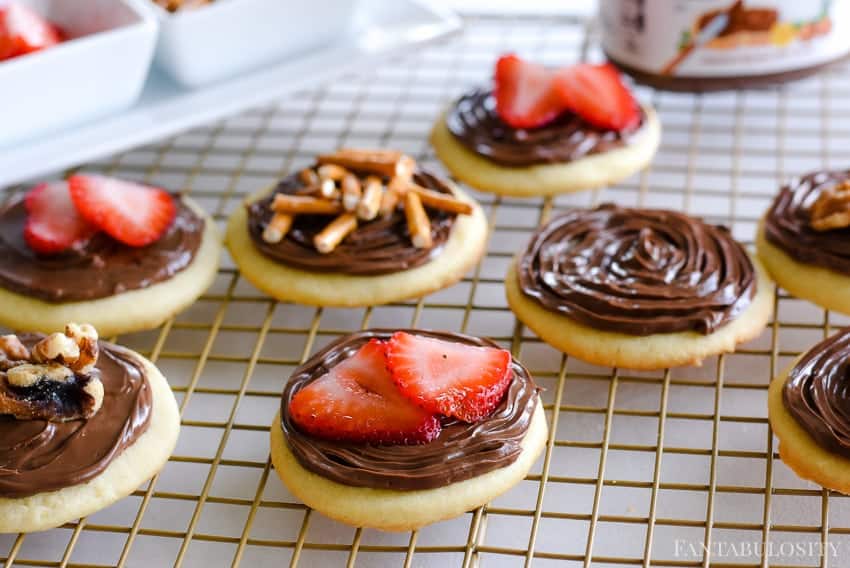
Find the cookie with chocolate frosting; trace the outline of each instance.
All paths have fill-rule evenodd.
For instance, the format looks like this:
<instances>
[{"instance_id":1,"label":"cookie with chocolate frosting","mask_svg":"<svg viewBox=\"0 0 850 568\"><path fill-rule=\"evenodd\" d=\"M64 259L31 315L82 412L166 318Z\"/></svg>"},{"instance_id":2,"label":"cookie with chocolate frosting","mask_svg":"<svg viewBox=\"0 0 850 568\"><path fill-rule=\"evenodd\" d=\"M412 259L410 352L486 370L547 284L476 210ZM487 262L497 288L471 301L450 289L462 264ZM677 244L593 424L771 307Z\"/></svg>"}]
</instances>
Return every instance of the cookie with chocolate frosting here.
<instances>
[{"instance_id":1,"label":"cookie with chocolate frosting","mask_svg":"<svg viewBox=\"0 0 850 568\"><path fill-rule=\"evenodd\" d=\"M128 184L132 190L158 192L172 202L173 217L156 237L142 247L127 244L81 219L67 196L69 184L64 181L38 185L22 199L14 200L0 210L0 324L13 329L45 332L60 331L67 321L89 321L105 336L153 328L194 302L210 285L217 271L221 245L214 221L191 199L168 194L161 190L99 176L76 176L105 184ZM62 236L61 218L73 216L85 227L79 240L43 252L33 245L45 241L32 239L33 216L32 195L45 186L60 192L51 199L64 199L64 205L47 211L38 223ZM104 187L104 191L121 191L121 188Z\"/></svg>"},{"instance_id":2,"label":"cookie with chocolate frosting","mask_svg":"<svg viewBox=\"0 0 850 568\"><path fill-rule=\"evenodd\" d=\"M376 330L358 332L341 338L327 346L294 371L283 391L281 408L271 427L271 455L276 471L291 492L320 512L348 524L397 531L409 530L459 515L485 504L523 479L546 443L547 426L537 387L527 370L514 359L508 369L510 382L493 409L485 416L473 422L441 415L429 438L417 442L388 444L328 439L309 433L298 423L290 408L299 393L327 377L334 368L350 360L366 346L389 342L401 334L418 340L445 342L475 349L498 350L491 341L452 332L415 330ZM375 390L367 397L384 391L371 385Z\"/></svg>"},{"instance_id":3,"label":"cookie with chocolate frosting","mask_svg":"<svg viewBox=\"0 0 850 568\"><path fill-rule=\"evenodd\" d=\"M552 195L602 187L627 178L647 165L655 154L660 141L660 124L654 110L648 106L642 107L639 125L621 130L610 130L592 125L573 112L565 111L550 123L534 128L514 128L503 121L496 111L496 102L490 89L478 88L460 96L436 121L431 132L431 143L440 159L455 177L480 190L511 196Z\"/></svg>"},{"instance_id":4,"label":"cookie with chocolate frosting","mask_svg":"<svg viewBox=\"0 0 850 568\"><path fill-rule=\"evenodd\" d=\"M850 170L812 172L790 181L782 187L760 222L756 241L758 254L777 283L794 295L828 309L850 314L850 210Z\"/></svg>"},{"instance_id":5,"label":"cookie with chocolate frosting","mask_svg":"<svg viewBox=\"0 0 850 568\"><path fill-rule=\"evenodd\" d=\"M507 299L517 317L544 340L567 353L596 364L641 369L656 369L681 365L699 364L705 357L735 350L735 346L760 334L772 312L773 285L757 261L721 226L708 225L699 219L674 211L624 208L609 203L590 210L575 209L554 218L536 231L527 247L515 259L506 278Z\"/></svg>"},{"instance_id":6,"label":"cookie with chocolate frosting","mask_svg":"<svg viewBox=\"0 0 850 568\"><path fill-rule=\"evenodd\" d=\"M65 331L46 336L39 334L9 335L0 337L0 533L34 532L49 529L98 511L128 495L162 468L175 447L180 425L177 405L167 381L151 362L131 350L98 340L97 331L90 325L67 324Z\"/></svg>"},{"instance_id":7,"label":"cookie with chocolate frosting","mask_svg":"<svg viewBox=\"0 0 850 568\"><path fill-rule=\"evenodd\" d=\"M779 440L779 454L783 461L801 477L815 482L827 488L850 495L850 404L848 384L850 377L850 329L844 329L820 342L802 355L771 383L768 395L769 420L774 433Z\"/></svg>"},{"instance_id":8,"label":"cookie with chocolate frosting","mask_svg":"<svg viewBox=\"0 0 850 568\"><path fill-rule=\"evenodd\" d=\"M483 255L487 226L483 212L476 202L449 182L417 166L410 157L393 150L345 149L317 157L316 163L255 194L233 213L228 223L227 245L243 276L261 290L281 300L321 306L360 306L382 304L418 297L455 284Z\"/></svg>"}]
</instances>

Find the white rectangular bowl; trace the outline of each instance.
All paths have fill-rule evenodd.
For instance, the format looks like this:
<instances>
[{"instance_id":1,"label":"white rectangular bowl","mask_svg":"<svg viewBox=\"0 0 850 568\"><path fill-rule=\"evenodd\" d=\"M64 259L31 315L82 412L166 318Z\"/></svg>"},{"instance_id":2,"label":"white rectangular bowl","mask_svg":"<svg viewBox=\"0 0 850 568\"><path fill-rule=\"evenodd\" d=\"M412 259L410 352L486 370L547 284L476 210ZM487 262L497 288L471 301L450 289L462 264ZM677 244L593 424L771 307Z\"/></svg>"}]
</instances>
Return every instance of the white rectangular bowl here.
<instances>
[{"instance_id":1,"label":"white rectangular bowl","mask_svg":"<svg viewBox=\"0 0 850 568\"><path fill-rule=\"evenodd\" d=\"M56 46L41 51L0 62L0 145L26 140L103 116L128 107L138 98L149 70L156 42L157 26L153 11L141 4L146 0L19 0L33 8L59 26L70 39Z\"/></svg>"},{"instance_id":2,"label":"white rectangular bowl","mask_svg":"<svg viewBox=\"0 0 850 568\"><path fill-rule=\"evenodd\" d=\"M156 5L160 22L160 35L155 62L182 86L195 87L243 72L324 45L343 35L351 20L356 4L355 0L214 0L210 5L170 13Z\"/></svg>"}]
</instances>

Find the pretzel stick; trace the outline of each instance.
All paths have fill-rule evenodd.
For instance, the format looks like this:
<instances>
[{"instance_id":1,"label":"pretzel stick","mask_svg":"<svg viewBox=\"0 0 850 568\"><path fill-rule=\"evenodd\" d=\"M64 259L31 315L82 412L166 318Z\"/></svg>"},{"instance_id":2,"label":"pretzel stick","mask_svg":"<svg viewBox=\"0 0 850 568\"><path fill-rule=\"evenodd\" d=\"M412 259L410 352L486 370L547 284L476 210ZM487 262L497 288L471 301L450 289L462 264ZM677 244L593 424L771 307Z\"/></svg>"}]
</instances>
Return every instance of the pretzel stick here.
<instances>
[{"instance_id":1,"label":"pretzel stick","mask_svg":"<svg viewBox=\"0 0 850 568\"><path fill-rule=\"evenodd\" d=\"M353 213L347 212L340 215L330 223L318 234L314 238L314 246L321 254L327 254L333 251L343 239L357 228L357 216Z\"/></svg>"},{"instance_id":2,"label":"pretzel stick","mask_svg":"<svg viewBox=\"0 0 850 568\"><path fill-rule=\"evenodd\" d=\"M289 231L294 220L294 214L276 212L273 216L264 230L262 236L264 241L272 244L279 243Z\"/></svg>"},{"instance_id":3,"label":"pretzel stick","mask_svg":"<svg viewBox=\"0 0 850 568\"><path fill-rule=\"evenodd\" d=\"M341 184L342 190L342 198L343 206L346 211L355 211L361 198L362 192L360 181L354 174L348 173L342 180Z\"/></svg>"},{"instance_id":4,"label":"pretzel stick","mask_svg":"<svg viewBox=\"0 0 850 568\"><path fill-rule=\"evenodd\" d=\"M411 189L418 194L423 205L430 208L456 214L469 215L472 213L473 209L469 203L459 200L451 195L435 191L413 184L412 183Z\"/></svg>"},{"instance_id":5,"label":"pretzel stick","mask_svg":"<svg viewBox=\"0 0 850 568\"><path fill-rule=\"evenodd\" d=\"M316 159L319 165L332 164L360 172L377 174L386 177L392 177L397 175L410 176L415 168L415 161L410 157L398 151L388 150L341 149L333 153L320 155Z\"/></svg>"},{"instance_id":6,"label":"pretzel stick","mask_svg":"<svg viewBox=\"0 0 850 568\"><path fill-rule=\"evenodd\" d=\"M357 215L360 219L368 221L374 219L377 215L382 201L383 187L381 180L375 176L369 176L366 180L366 184L362 198L357 207Z\"/></svg>"},{"instance_id":7,"label":"pretzel stick","mask_svg":"<svg viewBox=\"0 0 850 568\"><path fill-rule=\"evenodd\" d=\"M379 213L382 217L386 217L392 214L395 210L398 204L400 197L399 192L389 188L383 193L379 209Z\"/></svg>"},{"instance_id":8,"label":"pretzel stick","mask_svg":"<svg viewBox=\"0 0 850 568\"><path fill-rule=\"evenodd\" d=\"M318 174L321 179L330 179L336 181L342 180L349 172L343 167L339 165L331 163L327 163L319 166L317 170Z\"/></svg>"},{"instance_id":9,"label":"pretzel stick","mask_svg":"<svg viewBox=\"0 0 850 568\"><path fill-rule=\"evenodd\" d=\"M326 178L322 180L320 187L320 192L321 196L327 199L332 199L336 197L338 193L334 180Z\"/></svg>"},{"instance_id":10,"label":"pretzel stick","mask_svg":"<svg viewBox=\"0 0 850 568\"><path fill-rule=\"evenodd\" d=\"M405 211L406 219L411 237L412 244L417 248L430 248L433 246L430 223L419 196L416 192L411 191L405 194Z\"/></svg>"},{"instance_id":11,"label":"pretzel stick","mask_svg":"<svg viewBox=\"0 0 850 568\"><path fill-rule=\"evenodd\" d=\"M318 186L321 181L319 176L317 172L311 168L305 168L300 171L298 175L299 179L306 186Z\"/></svg>"},{"instance_id":12,"label":"pretzel stick","mask_svg":"<svg viewBox=\"0 0 850 568\"><path fill-rule=\"evenodd\" d=\"M340 203L317 198L313 197L282 194L277 194L272 203L271 209L277 212L296 214L313 214L334 215L342 212L342 207Z\"/></svg>"}]
</instances>

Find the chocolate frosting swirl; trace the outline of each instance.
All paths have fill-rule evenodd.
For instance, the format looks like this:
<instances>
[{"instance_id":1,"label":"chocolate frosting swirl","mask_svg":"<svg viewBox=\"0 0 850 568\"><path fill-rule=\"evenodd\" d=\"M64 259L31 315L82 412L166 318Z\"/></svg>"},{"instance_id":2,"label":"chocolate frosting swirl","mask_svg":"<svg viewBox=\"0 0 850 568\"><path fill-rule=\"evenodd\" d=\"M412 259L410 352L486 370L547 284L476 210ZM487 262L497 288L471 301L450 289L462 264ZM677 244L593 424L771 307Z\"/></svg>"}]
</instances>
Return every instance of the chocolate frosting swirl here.
<instances>
[{"instance_id":1,"label":"chocolate frosting swirl","mask_svg":"<svg viewBox=\"0 0 850 568\"><path fill-rule=\"evenodd\" d=\"M495 99L489 91L478 89L464 95L452 106L446 117L446 124L449 130L459 142L475 153L497 163L509 166L528 166L536 164L564 163L594 154L603 153L626 145L641 128L642 123L633 129L625 131L617 131L600 129L586 122L574 113L565 112L552 122L541 127L532 129L515 129L503 122L496 112Z\"/></svg>"},{"instance_id":2,"label":"chocolate frosting swirl","mask_svg":"<svg viewBox=\"0 0 850 568\"><path fill-rule=\"evenodd\" d=\"M335 341L294 371L283 392L281 412L281 426L291 450L301 465L312 472L339 483L352 486L399 490L411 490L437 488L477 476L509 465L517 460L522 450L521 442L527 431L537 404L537 389L527 370L517 360L512 363L514 378L503 400L490 416L478 423L470 424L447 418L442 418L442 431L433 442L420 445L393 445L385 446L328 441L313 437L300 431L290 418L288 410L290 401L297 391L328 372L330 368L347 358L372 338L388 339L396 330L376 330L355 333ZM405 330L409 333L479 346L497 346L490 341L456 333L418 330Z\"/></svg>"},{"instance_id":3,"label":"chocolate frosting swirl","mask_svg":"<svg viewBox=\"0 0 850 568\"><path fill-rule=\"evenodd\" d=\"M783 404L802 427L824 448L841 455L850 458L850 327L822 341L806 352L789 373L783 391Z\"/></svg>"},{"instance_id":4,"label":"chocolate frosting swirl","mask_svg":"<svg viewBox=\"0 0 850 568\"><path fill-rule=\"evenodd\" d=\"M766 215L764 225L764 233L767 240L781 249L796 261L829 269L844 274L850 275L850 228L837 229L820 232L816 231L809 226L809 209L823 191L850 179L850 170L814 172L793 180L782 187Z\"/></svg>"},{"instance_id":5,"label":"chocolate frosting swirl","mask_svg":"<svg viewBox=\"0 0 850 568\"><path fill-rule=\"evenodd\" d=\"M726 228L707 224L698 219L674 211L622 208L612 204L604 204L592 210L573 210L552 220L534 234L518 265L519 283L524 294L535 299L546 308L598 329L642 336L660 333L691 331L708 334L732 320L749 306L756 290L756 277L753 264L743 247L733 239Z\"/></svg>"},{"instance_id":6,"label":"chocolate frosting swirl","mask_svg":"<svg viewBox=\"0 0 850 568\"><path fill-rule=\"evenodd\" d=\"M87 482L104 471L110 463L146 431L151 418L152 394L142 365L132 352L112 344L100 342L100 353L96 366L105 391L101 410L89 419L58 423L39 420L17 420L8 416L0 416L0 498L21 498L44 492L53 491ZM27 346L32 347L43 335L30 334L20 337Z\"/></svg>"},{"instance_id":7,"label":"chocolate frosting swirl","mask_svg":"<svg viewBox=\"0 0 850 568\"><path fill-rule=\"evenodd\" d=\"M345 238L331 253L321 254L314 248L313 239L333 218L325 215L297 215L287 236L279 243L266 243L262 237L263 230L273 215L270 207L276 193L293 194L305 187L296 175L291 175L280 182L271 195L251 204L248 209L248 229L255 247L264 255L281 263L310 271L331 272L353 275L377 275L403 271L425 264L439 255L450 235L456 216L442 211L428 210L434 247L430 249L418 249L412 245L403 208L397 208L390 216L359 224L356 230ZM431 173L420 170L414 176L414 181L421 186L444 193L453 193L447 184Z\"/></svg>"},{"instance_id":8,"label":"chocolate frosting swirl","mask_svg":"<svg viewBox=\"0 0 850 568\"><path fill-rule=\"evenodd\" d=\"M174 221L162 237L152 244L144 247L132 247L121 243L102 233L98 233L80 248L53 255L37 255L25 242L23 232L27 215L22 199L0 211L0 286L20 294L55 303L93 300L110 296L123 292L143 288L168 279L187 267L193 259L201 243L205 221L177 198L178 207Z\"/></svg>"}]
</instances>

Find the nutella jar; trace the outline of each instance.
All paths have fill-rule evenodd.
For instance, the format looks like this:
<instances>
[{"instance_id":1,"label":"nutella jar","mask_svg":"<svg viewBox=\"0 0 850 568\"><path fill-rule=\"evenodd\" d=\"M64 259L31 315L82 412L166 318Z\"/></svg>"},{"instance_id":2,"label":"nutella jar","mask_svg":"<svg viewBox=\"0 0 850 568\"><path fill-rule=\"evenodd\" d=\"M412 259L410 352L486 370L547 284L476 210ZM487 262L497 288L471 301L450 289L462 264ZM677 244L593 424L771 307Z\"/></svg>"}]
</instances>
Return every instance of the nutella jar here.
<instances>
[{"instance_id":1,"label":"nutella jar","mask_svg":"<svg viewBox=\"0 0 850 568\"><path fill-rule=\"evenodd\" d=\"M850 54L850 0L599 0L603 48L608 58L639 81L664 89L687 91L705 91L761 86L806 76Z\"/></svg>"}]
</instances>

